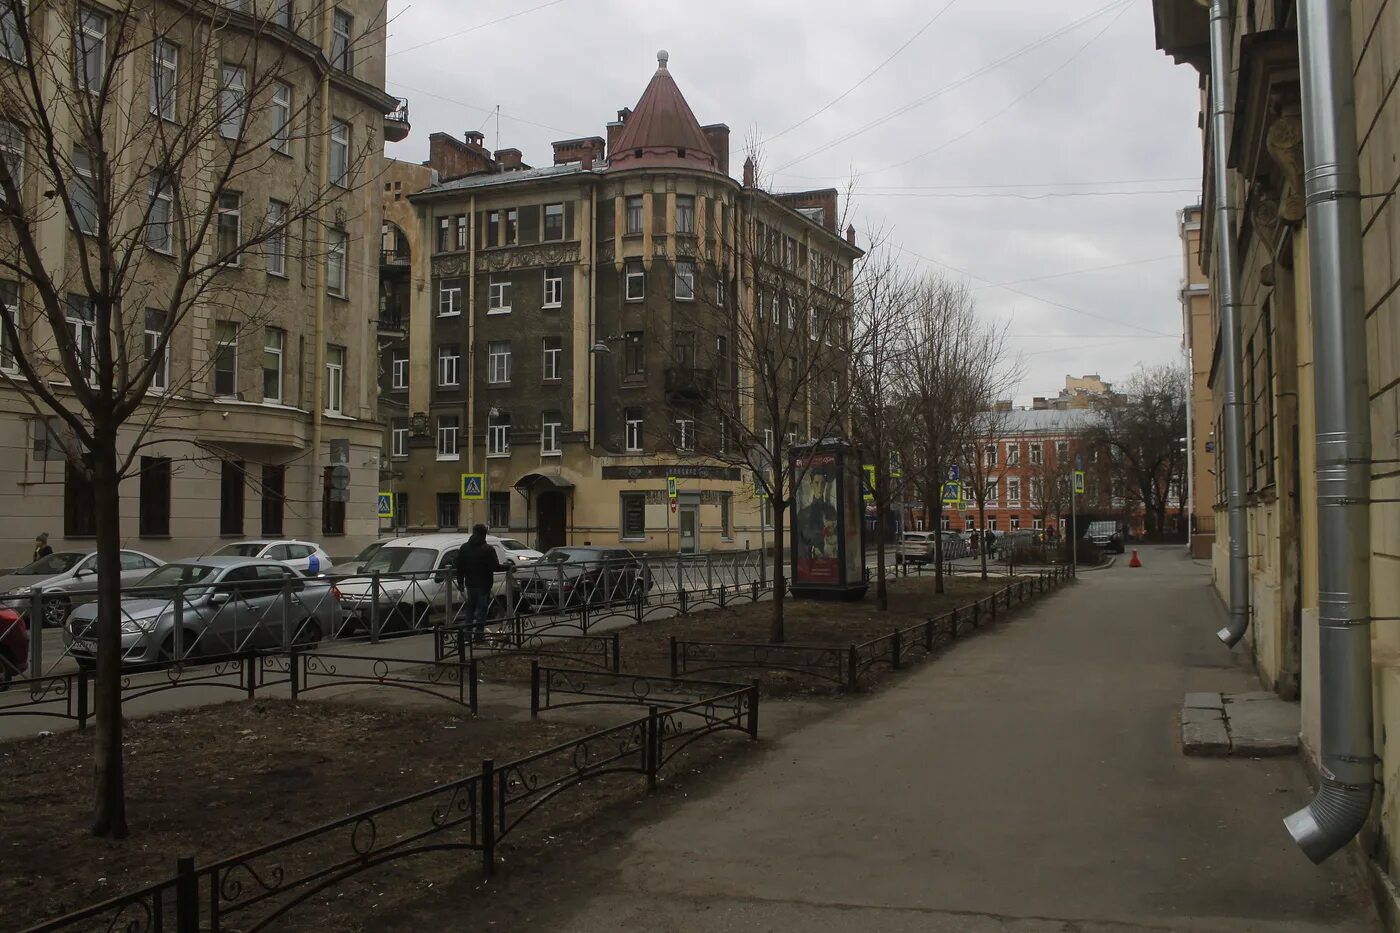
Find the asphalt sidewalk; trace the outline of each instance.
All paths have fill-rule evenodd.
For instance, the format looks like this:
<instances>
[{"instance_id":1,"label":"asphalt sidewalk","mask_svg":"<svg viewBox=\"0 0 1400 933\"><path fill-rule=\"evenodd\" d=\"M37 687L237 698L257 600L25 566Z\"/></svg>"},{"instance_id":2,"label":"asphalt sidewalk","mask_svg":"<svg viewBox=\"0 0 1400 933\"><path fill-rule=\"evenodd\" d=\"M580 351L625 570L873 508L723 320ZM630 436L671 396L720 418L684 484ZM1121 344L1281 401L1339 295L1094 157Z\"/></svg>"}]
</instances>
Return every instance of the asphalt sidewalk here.
<instances>
[{"instance_id":1,"label":"asphalt sidewalk","mask_svg":"<svg viewBox=\"0 0 1400 933\"><path fill-rule=\"evenodd\" d=\"M1314 868L1288 840L1280 819L1309 796L1302 770L1296 759L1198 759L1180 754L1177 719L1184 692L1256 690L1254 679L1212 635L1223 619L1206 574L1177 547L1141 548L1145 568L1116 567L1092 574L874 695L775 739L740 773L631 834L618 860L537 927L561 933L773 931L1087 931L1134 930L1251 931L1357 931L1378 929L1363 891L1341 859Z\"/></svg>"}]
</instances>

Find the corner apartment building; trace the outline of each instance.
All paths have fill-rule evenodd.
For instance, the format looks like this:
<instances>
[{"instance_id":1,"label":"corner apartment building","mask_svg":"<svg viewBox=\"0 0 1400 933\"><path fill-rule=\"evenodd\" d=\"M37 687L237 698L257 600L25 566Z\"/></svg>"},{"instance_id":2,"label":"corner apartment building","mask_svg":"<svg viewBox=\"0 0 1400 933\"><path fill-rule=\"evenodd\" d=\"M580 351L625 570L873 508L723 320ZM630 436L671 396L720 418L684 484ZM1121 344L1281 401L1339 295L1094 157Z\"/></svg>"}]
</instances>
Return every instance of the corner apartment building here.
<instances>
[{"instance_id":1,"label":"corner apartment building","mask_svg":"<svg viewBox=\"0 0 1400 933\"><path fill-rule=\"evenodd\" d=\"M1229 43L1237 57L1225 92L1232 111L1227 178L1216 177L1211 158L1205 159L1200 239L1200 265L1214 270L1221 241L1231 237L1240 256L1241 364L1243 380L1250 614L1249 643L1260 674L1281 696L1301 698L1303 743L1310 761L1318 758L1322 730L1319 607L1318 457L1310 254L1315 239L1305 202L1302 93L1297 2L1260 0L1233 4ZM1400 879L1400 863L1391 857L1400 834L1400 814L1393 777L1400 764L1400 748L1387 737L1400 734L1400 628L1381 620L1400 617L1400 372L1400 207L1393 196L1369 196L1395 190L1396 139L1400 138L1400 95L1394 94L1394 49L1400 48L1400 7L1394 4L1351 3L1350 15L1359 171L1364 313L1369 357L1366 363L1371 430L1369 575L1374 708L1377 800L1362 836L1362 849L1391 884ZM1158 48L1200 72L1204 100L1212 89L1207 9L1194 0L1154 0ZM1220 413L1225 400L1221 379L1220 308L1213 300L1208 336L1195 350L1211 354L1211 400L1216 438L1223 438ZM1224 525L1225 493L1218 483L1215 579L1227 599L1230 567ZM1236 229L1217 228L1217 193L1229 185L1242 207ZM1220 475L1226 468L1223 443L1215 451ZM1206 151L1213 141L1207 120Z\"/></svg>"},{"instance_id":2,"label":"corner apartment building","mask_svg":"<svg viewBox=\"0 0 1400 933\"><path fill-rule=\"evenodd\" d=\"M724 439L704 436L704 406L747 378L725 331L694 326L697 317L763 314L762 281L774 274L830 291L826 297L848 307L855 232L839 233L835 190L771 196L756 185L749 165L739 181L730 176L730 130L725 124L699 124L660 54L658 68L634 108L622 109L603 135L554 142L551 164L532 168L515 149L486 150L480 133L432 134L426 166L389 168L428 183L409 196L413 218L393 204L385 235L409 245L407 339L387 347L388 482L401 499L396 525L415 530L467 527L478 521L542 547L590 542L657 552L755 548L772 541L747 471L704 454ZM485 474L482 500L461 497L462 474ZM820 429L814 422L784 426L803 439ZM678 478L677 509L668 508L667 477ZM782 327L803 327L801 316L786 308Z\"/></svg>"},{"instance_id":3,"label":"corner apartment building","mask_svg":"<svg viewBox=\"0 0 1400 933\"><path fill-rule=\"evenodd\" d=\"M317 218L277 248L252 250L218 274L214 289L265 297L256 326L246 326L234 302L199 304L175 329L153 392L173 394L140 453L140 473L122 483L122 532L127 545L171 559L205 552L225 539L256 535L300 536L322 540L333 553L353 552L377 530L373 508L382 428L378 421L374 328L380 203L376 185L384 139L401 140L408 132L406 103L385 93L385 5L383 0L289 3L266 0L191 4L169 0L93 1L76 5L31 3L24 26L52 60L25 64L8 9L0 49L0 69L41 68L56 81L77 81L68 60L72 40L82 42L85 70L119 61L111 86L132 96L117 107L132 124L149 117L176 128L196 121L190 108L215 105L201 87L221 87L218 101L256 83L258 63L276 59L278 72L267 99L242 100L237 111L249 138L271 133L271 141L243 166L237 188L220 199L219 237L248 237L265 217L317 189L336 191ZM15 389L0 381L0 510L9 517L0 533L0 566L28 562L35 534L48 531L54 549L87 549L94 531L87 481L68 466L51 428ZM46 196L38 158L46 142L38 127L21 124L14 113L0 112L0 140L21 177L21 203L36 210ZM35 222L55 279L75 281L76 254L87 237L54 209ZM35 334L35 345L5 346L0 365L15 374L15 354L42 354L52 342L27 286L0 280L0 293L21 328ZM175 259L150 240L138 260L149 281L148 303L159 306ZM347 496L332 493L330 469L339 460L351 469ZM111 164L139 170L141 139L132 137L129 152L112 154ZM75 127L60 120L50 128L57 147L74 146ZM68 334L82 351L92 324L78 316ZM353 149L367 155L338 179L327 178ZM155 43L149 31L157 20L178 24ZM145 333L127 335L136 345L153 343L149 311ZM0 250L16 248L0 228ZM113 134L130 131L127 124L113 123Z\"/></svg>"},{"instance_id":4,"label":"corner apartment building","mask_svg":"<svg viewBox=\"0 0 1400 933\"><path fill-rule=\"evenodd\" d=\"M1216 447L1219 440L1215 433L1216 409L1210 387L1214 344L1210 283L1200 264L1202 213L1199 205L1185 207L1178 215L1178 228L1183 250L1183 276L1180 294L1182 309L1183 344L1187 354L1189 374L1187 426L1188 436L1188 483L1186 507L1190 528L1189 549L1194 559L1212 559L1216 541Z\"/></svg>"}]
</instances>

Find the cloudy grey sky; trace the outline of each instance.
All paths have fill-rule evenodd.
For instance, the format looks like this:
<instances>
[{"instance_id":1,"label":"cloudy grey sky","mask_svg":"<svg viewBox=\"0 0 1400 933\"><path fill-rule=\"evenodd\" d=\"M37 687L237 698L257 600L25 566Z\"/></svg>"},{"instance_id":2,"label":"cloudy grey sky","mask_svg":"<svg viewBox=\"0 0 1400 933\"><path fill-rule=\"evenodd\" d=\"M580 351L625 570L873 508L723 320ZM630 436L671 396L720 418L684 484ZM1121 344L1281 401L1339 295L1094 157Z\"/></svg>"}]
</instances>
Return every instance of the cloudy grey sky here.
<instances>
[{"instance_id":1,"label":"cloudy grey sky","mask_svg":"<svg viewBox=\"0 0 1400 933\"><path fill-rule=\"evenodd\" d=\"M1011 324L1025 373L1017 399L1059 391L1065 375L1093 372L1121 381L1138 365L1179 359L1181 259L1175 211L1197 199L1201 160L1194 72L1154 50L1150 0L577 0L392 0L387 87L411 101L413 135L388 149L395 158L423 160L429 132L482 129L490 145L506 147L518 147L531 165L550 162L552 139L598 134L621 107L633 105L656 67L655 50L668 49L672 73L701 123L726 122L732 131L735 172L746 137L761 139L769 186L778 190L857 184L852 213L858 230L881 229L913 266L967 279L983 313Z\"/></svg>"}]
</instances>

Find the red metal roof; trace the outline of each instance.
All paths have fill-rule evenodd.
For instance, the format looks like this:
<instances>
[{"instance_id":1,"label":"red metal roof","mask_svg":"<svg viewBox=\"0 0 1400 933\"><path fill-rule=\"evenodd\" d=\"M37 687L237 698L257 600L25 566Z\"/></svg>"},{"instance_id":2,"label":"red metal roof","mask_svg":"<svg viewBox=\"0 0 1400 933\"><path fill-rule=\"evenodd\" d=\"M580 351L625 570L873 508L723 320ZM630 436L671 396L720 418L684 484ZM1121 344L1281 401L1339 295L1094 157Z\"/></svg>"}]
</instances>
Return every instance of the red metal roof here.
<instances>
[{"instance_id":1,"label":"red metal roof","mask_svg":"<svg viewBox=\"0 0 1400 933\"><path fill-rule=\"evenodd\" d=\"M658 55L658 68L623 127L609 156L609 170L664 166L697 168L717 172L719 168L717 160L707 141L705 134L667 68L668 54L662 50Z\"/></svg>"}]
</instances>

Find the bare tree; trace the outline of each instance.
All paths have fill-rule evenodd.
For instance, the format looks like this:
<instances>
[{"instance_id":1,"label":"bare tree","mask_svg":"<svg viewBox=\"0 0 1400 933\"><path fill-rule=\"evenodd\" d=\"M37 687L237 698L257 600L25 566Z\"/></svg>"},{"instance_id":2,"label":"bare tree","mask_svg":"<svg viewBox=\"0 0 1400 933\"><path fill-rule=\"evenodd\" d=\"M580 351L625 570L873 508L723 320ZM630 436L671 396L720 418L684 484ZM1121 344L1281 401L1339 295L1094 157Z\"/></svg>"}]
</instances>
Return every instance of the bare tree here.
<instances>
[{"instance_id":1,"label":"bare tree","mask_svg":"<svg viewBox=\"0 0 1400 933\"><path fill-rule=\"evenodd\" d=\"M982 579L986 579L989 542L986 514L987 503L1006 494L1008 475L1013 467L1019 468L1019 448L1014 456L1004 444L1012 421L1012 412L995 404L991 407L983 410L974 417L970 441L962 446L960 475L963 490L976 506L981 539L979 550Z\"/></svg>"},{"instance_id":2,"label":"bare tree","mask_svg":"<svg viewBox=\"0 0 1400 933\"><path fill-rule=\"evenodd\" d=\"M132 0L98 8L67 0L40 4L0 0L0 53L23 68L0 60L0 276L17 282L4 304L3 335L17 370L2 377L40 417L55 419L69 467L92 484L98 561L94 834L120 837L128 833L123 786L120 692L120 481L136 470L158 424L167 437L193 397L207 396L205 374L214 358L265 321L272 299L236 272L247 263L268 268L299 256L314 264L321 294L329 276L345 275L349 250L328 209L353 210L352 190L378 143L334 139L325 102L327 74L310 63L298 34L317 35L312 23L285 12L263 19L215 5ZM211 322L210 360L171 365L172 345L201 322ZM240 196L275 176L283 199L250 217ZM295 145L321 160L321 172L288 173L285 152ZM384 26L380 21L344 43L344 56ZM282 90L308 84L322 88L293 97ZM215 319L234 323L221 331L211 326Z\"/></svg>"}]
</instances>

